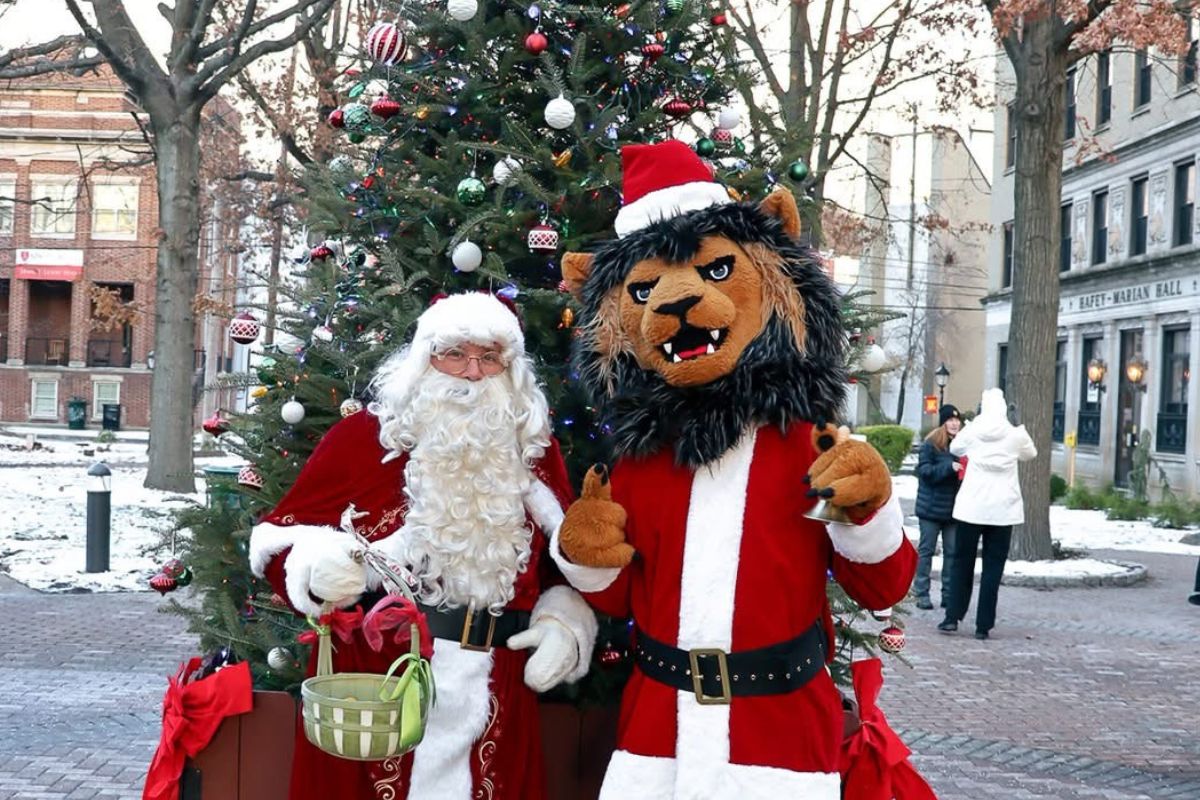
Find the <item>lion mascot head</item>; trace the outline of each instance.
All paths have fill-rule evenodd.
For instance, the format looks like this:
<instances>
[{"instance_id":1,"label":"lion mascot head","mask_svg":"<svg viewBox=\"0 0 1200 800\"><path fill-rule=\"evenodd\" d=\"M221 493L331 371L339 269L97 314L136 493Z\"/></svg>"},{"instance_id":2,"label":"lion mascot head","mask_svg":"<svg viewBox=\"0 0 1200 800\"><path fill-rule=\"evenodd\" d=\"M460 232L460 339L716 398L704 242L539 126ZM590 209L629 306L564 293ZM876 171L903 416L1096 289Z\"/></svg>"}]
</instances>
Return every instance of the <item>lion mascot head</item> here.
<instances>
[{"instance_id":1,"label":"lion mascot head","mask_svg":"<svg viewBox=\"0 0 1200 800\"><path fill-rule=\"evenodd\" d=\"M726 190L712 180L711 172L686 144L673 140L657 144L627 146L622 151L625 202L615 222L618 238L589 253L567 253L563 260L563 278L582 305L574 362L581 380L600 405L605 423L612 429L617 455L643 455L673 446L678 463L695 467L720 458L749 427L771 424L784 427L797 420L835 419L842 404L848 377L844 362L846 344L838 291L811 251L798 241L801 219L791 193L779 188L760 203L732 202Z\"/></svg>"}]
</instances>

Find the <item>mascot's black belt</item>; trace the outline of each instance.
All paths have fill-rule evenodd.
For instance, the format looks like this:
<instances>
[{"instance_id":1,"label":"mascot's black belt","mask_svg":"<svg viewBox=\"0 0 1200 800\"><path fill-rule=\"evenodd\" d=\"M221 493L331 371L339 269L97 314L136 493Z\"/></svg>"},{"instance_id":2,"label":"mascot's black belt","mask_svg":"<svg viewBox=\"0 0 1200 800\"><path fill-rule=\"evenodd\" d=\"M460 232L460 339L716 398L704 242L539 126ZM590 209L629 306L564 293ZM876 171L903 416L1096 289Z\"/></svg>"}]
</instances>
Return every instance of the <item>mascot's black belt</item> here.
<instances>
[{"instance_id":1,"label":"mascot's black belt","mask_svg":"<svg viewBox=\"0 0 1200 800\"><path fill-rule=\"evenodd\" d=\"M423 604L418 604L419 609L427 616L430 631L433 637L459 642L462 649L484 651L491 648L504 646L509 638L529 627L531 613L523 611L505 611L498 617L486 612L476 612L467 608L441 609Z\"/></svg>"},{"instance_id":2,"label":"mascot's black belt","mask_svg":"<svg viewBox=\"0 0 1200 800\"><path fill-rule=\"evenodd\" d=\"M804 633L790 640L766 647L729 653L715 648L699 648L684 650L659 642L637 629L634 650L635 663L647 677L680 690L693 691L699 704L728 704L733 696L745 696L782 694L798 689L825 668L826 643L824 630L818 621Z\"/></svg>"}]
</instances>

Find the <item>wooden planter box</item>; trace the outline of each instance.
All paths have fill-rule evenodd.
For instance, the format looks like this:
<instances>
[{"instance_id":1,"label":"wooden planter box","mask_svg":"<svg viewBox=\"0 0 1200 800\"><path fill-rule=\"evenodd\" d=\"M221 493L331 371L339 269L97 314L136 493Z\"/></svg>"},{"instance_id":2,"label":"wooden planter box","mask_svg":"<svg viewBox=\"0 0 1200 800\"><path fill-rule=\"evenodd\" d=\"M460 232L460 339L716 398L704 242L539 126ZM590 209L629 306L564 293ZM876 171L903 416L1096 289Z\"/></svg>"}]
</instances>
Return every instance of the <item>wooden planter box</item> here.
<instances>
[{"instance_id":1,"label":"wooden planter box","mask_svg":"<svg viewBox=\"0 0 1200 800\"><path fill-rule=\"evenodd\" d=\"M279 780L279 775L289 775L293 755L297 708L295 699L287 693L255 691L253 711L224 720L207 748L186 764L182 780L180 800L287 800L288 782ZM544 751L547 768L547 787L549 800L595 800L616 739L617 708L579 709L564 703L543 703L540 707ZM264 769L263 764L272 764L271 769Z\"/></svg>"}]
</instances>

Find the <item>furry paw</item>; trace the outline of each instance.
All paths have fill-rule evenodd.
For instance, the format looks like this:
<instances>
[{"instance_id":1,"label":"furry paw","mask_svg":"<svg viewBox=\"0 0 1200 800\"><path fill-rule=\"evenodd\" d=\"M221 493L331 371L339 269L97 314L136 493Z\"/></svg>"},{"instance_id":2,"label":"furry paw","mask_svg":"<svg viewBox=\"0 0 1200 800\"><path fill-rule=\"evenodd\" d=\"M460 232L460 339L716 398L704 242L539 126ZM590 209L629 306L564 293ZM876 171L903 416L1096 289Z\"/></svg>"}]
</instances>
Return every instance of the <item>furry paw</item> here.
<instances>
[{"instance_id":1,"label":"furry paw","mask_svg":"<svg viewBox=\"0 0 1200 800\"><path fill-rule=\"evenodd\" d=\"M890 499L892 488L891 475L884 460L870 444L850 438L848 429L825 425L814 426L812 434L814 446L821 454L812 465L806 478L811 487L807 496L824 498L832 505L842 508L857 525L866 520Z\"/></svg>"},{"instance_id":2,"label":"furry paw","mask_svg":"<svg viewBox=\"0 0 1200 800\"><path fill-rule=\"evenodd\" d=\"M568 508L558 534L560 550L572 563L587 567L620 568L629 564L635 552L632 546L627 543L625 533L626 513L622 506L612 500L607 469L597 464L585 476L581 497Z\"/></svg>"}]
</instances>

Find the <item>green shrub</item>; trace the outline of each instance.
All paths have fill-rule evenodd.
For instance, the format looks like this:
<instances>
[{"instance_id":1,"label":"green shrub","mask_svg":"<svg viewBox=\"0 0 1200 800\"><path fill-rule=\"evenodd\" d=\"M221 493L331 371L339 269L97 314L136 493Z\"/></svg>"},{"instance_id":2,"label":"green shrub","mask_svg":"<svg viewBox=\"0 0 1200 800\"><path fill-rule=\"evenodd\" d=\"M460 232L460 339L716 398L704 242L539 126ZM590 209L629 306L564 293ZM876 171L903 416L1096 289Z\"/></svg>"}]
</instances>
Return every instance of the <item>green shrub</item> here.
<instances>
[{"instance_id":1,"label":"green shrub","mask_svg":"<svg viewBox=\"0 0 1200 800\"><path fill-rule=\"evenodd\" d=\"M878 450L884 459L891 473L897 474L906 455L911 452L913 441L913 431L906 427L898 425L876 425L859 428L856 433L864 435L869 443Z\"/></svg>"},{"instance_id":2,"label":"green shrub","mask_svg":"<svg viewBox=\"0 0 1200 800\"><path fill-rule=\"evenodd\" d=\"M1069 488L1065 479L1056 474L1052 474L1050 481L1050 502L1053 503L1064 497L1067 493Z\"/></svg>"},{"instance_id":3,"label":"green shrub","mask_svg":"<svg viewBox=\"0 0 1200 800\"><path fill-rule=\"evenodd\" d=\"M97 435L95 441L99 444L110 444L116 442L116 438L115 433L110 430L102 430Z\"/></svg>"},{"instance_id":4,"label":"green shrub","mask_svg":"<svg viewBox=\"0 0 1200 800\"><path fill-rule=\"evenodd\" d=\"M1150 510L1148 501L1139 498L1121 495L1112 495L1107 506L1107 519L1112 520L1131 521L1144 519L1149 516Z\"/></svg>"},{"instance_id":5,"label":"green shrub","mask_svg":"<svg viewBox=\"0 0 1200 800\"><path fill-rule=\"evenodd\" d=\"M1200 524L1200 503L1189 502L1179 498L1173 494L1167 494L1161 503L1154 505L1151 509L1152 524L1157 527L1181 529Z\"/></svg>"},{"instance_id":6,"label":"green shrub","mask_svg":"<svg viewBox=\"0 0 1200 800\"><path fill-rule=\"evenodd\" d=\"M1084 484L1078 484L1069 488L1065 495L1064 503L1067 508L1075 510L1094 510L1102 508L1100 497Z\"/></svg>"}]
</instances>

